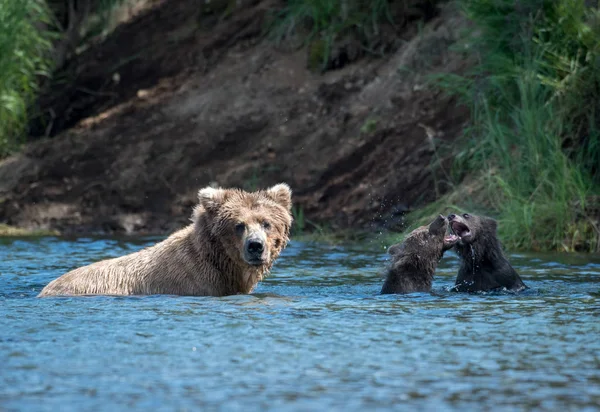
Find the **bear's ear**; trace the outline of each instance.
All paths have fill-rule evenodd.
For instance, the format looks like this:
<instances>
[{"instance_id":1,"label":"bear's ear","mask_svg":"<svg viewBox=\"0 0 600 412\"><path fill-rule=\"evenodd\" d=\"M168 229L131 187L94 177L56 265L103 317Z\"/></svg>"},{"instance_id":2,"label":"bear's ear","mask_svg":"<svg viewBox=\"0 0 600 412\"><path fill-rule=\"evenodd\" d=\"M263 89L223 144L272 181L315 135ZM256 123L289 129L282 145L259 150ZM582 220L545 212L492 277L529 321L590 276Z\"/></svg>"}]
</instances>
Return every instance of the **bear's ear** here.
<instances>
[{"instance_id":1,"label":"bear's ear","mask_svg":"<svg viewBox=\"0 0 600 412\"><path fill-rule=\"evenodd\" d=\"M492 218L486 217L484 222L483 222L485 227L488 228L489 232L496 234L497 230L497 222L496 220Z\"/></svg>"},{"instance_id":2,"label":"bear's ear","mask_svg":"<svg viewBox=\"0 0 600 412\"><path fill-rule=\"evenodd\" d=\"M292 192L289 186L284 183L280 183L266 190L267 195L273 200L281 205L289 211L291 210L292 206L292 199L291 201Z\"/></svg>"},{"instance_id":3,"label":"bear's ear","mask_svg":"<svg viewBox=\"0 0 600 412\"><path fill-rule=\"evenodd\" d=\"M225 199L225 190L220 188L214 188L209 186L199 190L198 195L200 205L204 207L208 211L214 210L220 206L224 201Z\"/></svg>"},{"instance_id":4,"label":"bear's ear","mask_svg":"<svg viewBox=\"0 0 600 412\"><path fill-rule=\"evenodd\" d=\"M394 256L402 254L404 251L405 246L404 243L397 243L399 244L395 244L389 247L387 252L388 252L389 255Z\"/></svg>"}]
</instances>

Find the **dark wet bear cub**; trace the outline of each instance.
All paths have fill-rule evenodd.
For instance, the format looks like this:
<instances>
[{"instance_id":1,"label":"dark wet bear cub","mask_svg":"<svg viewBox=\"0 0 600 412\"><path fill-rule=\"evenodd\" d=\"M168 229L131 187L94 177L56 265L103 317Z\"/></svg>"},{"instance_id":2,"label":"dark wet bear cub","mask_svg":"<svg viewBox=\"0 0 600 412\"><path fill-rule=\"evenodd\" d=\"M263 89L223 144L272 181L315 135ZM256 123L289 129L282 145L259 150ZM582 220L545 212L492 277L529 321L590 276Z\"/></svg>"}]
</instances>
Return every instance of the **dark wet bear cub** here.
<instances>
[{"instance_id":1,"label":"dark wet bear cub","mask_svg":"<svg viewBox=\"0 0 600 412\"><path fill-rule=\"evenodd\" d=\"M428 226L422 226L412 231L402 243L391 246L387 252L392 256L392 261L388 269L386 279L380 294L386 294L420 292L430 292L433 278L436 267L444 252L452 247L458 241L458 237L453 235L446 236L448 221L444 216L440 215Z\"/></svg>"},{"instance_id":2,"label":"dark wet bear cub","mask_svg":"<svg viewBox=\"0 0 600 412\"><path fill-rule=\"evenodd\" d=\"M502 247L496 235L497 223L493 218L471 215L466 213L461 215L452 214L448 216L452 232L460 238L454 247L461 261L460 267L453 291L464 292L492 291L504 289L517 292L527 288L517 273L510 264L502 251Z\"/></svg>"}]
</instances>

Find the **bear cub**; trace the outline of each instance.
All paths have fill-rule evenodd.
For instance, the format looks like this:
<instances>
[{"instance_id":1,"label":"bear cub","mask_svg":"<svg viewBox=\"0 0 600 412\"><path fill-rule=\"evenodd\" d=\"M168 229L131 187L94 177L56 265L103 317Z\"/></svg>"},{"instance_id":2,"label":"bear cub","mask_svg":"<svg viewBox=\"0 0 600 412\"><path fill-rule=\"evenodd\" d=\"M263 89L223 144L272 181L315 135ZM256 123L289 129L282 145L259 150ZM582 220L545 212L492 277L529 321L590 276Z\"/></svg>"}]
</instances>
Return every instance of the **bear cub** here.
<instances>
[{"instance_id":1,"label":"bear cub","mask_svg":"<svg viewBox=\"0 0 600 412\"><path fill-rule=\"evenodd\" d=\"M433 277L439 261L445 251L453 247L458 240L458 236L452 235L445 236L448 225L448 220L440 214L429 226L422 226L412 231L402 243L391 246L388 251L392 258L382 290L380 294L393 294L419 292L429 292L431 289Z\"/></svg>"},{"instance_id":2,"label":"bear cub","mask_svg":"<svg viewBox=\"0 0 600 412\"><path fill-rule=\"evenodd\" d=\"M466 213L461 215L450 214L448 218L452 232L459 238L454 247L461 261L455 286L450 290L460 292L472 292L505 290L517 292L527 288L504 254L500 242L496 237L497 223L493 218L472 215Z\"/></svg>"}]
</instances>

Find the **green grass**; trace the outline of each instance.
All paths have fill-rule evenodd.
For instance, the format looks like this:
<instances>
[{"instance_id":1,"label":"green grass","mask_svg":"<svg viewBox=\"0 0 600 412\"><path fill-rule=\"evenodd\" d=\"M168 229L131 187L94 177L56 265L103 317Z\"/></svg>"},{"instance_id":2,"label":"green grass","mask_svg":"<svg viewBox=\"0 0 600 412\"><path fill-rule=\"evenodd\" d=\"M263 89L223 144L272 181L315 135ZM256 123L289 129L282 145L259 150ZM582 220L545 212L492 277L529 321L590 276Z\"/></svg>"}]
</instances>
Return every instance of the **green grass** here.
<instances>
[{"instance_id":1,"label":"green grass","mask_svg":"<svg viewBox=\"0 0 600 412\"><path fill-rule=\"evenodd\" d=\"M420 1L400 0L396 1L380 0L367 1L359 0L288 0L283 8L275 12L268 29L274 40L278 43L289 41L308 47L308 67L326 70L335 44L345 38L352 38L361 47L363 52L381 54L378 48L382 43L382 28L385 24L393 28L396 22L394 16L418 12L414 6Z\"/></svg>"},{"instance_id":2,"label":"green grass","mask_svg":"<svg viewBox=\"0 0 600 412\"><path fill-rule=\"evenodd\" d=\"M329 237L332 232L322 225L320 225L306 218L305 216L303 207L299 205L294 205L292 208L293 223L291 232L293 236L307 236L309 233L311 237L316 238L320 236L324 238Z\"/></svg>"},{"instance_id":3,"label":"green grass","mask_svg":"<svg viewBox=\"0 0 600 412\"><path fill-rule=\"evenodd\" d=\"M0 236L5 237L29 237L52 236L59 236L60 232L53 230L38 229L32 230L20 228L0 223Z\"/></svg>"},{"instance_id":4,"label":"green grass","mask_svg":"<svg viewBox=\"0 0 600 412\"><path fill-rule=\"evenodd\" d=\"M43 76L49 76L51 69L51 58L50 54L52 46L50 31L39 27L49 27L51 20L51 15L44 2L33 0L0 0L0 157L5 156L17 148L22 139L27 126L29 106L37 94L39 86L39 79Z\"/></svg>"},{"instance_id":5,"label":"green grass","mask_svg":"<svg viewBox=\"0 0 600 412\"><path fill-rule=\"evenodd\" d=\"M526 0L518 2L506 0L462 0L462 5L466 14L476 26L478 35L467 38L470 53L477 52L480 63L466 76L445 76L440 83L447 90L462 97L472 108L472 126L466 132L466 141L455 162L458 175L479 175L479 190L486 199L474 204L500 220L499 233L508 248L524 250L599 251L598 216L589 212L597 206L600 188L600 24L598 8L586 8L583 0ZM461 196L455 196L457 207L474 207L468 202L470 194L463 192ZM433 206L439 208L450 200L447 196ZM419 218L432 217L422 212Z\"/></svg>"},{"instance_id":6,"label":"green grass","mask_svg":"<svg viewBox=\"0 0 600 412\"><path fill-rule=\"evenodd\" d=\"M339 230L333 231L329 230L319 231L308 231L292 234L291 241L298 241L310 243L319 243L333 246L353 244L368 244L372 245L375 243L374 247L378 247L379 244L388 246L396 242L399 237L398 234L388 233L381 235L376 235L372 232L348 229L349 230ZM386 251L387 247L381 249Z\"/></svg>"},{"instance_id":7,"label":"green grass","mask_svg":"<svg viewBox=\"0 0 600 412\"><path fill-rule=\"evenodd\" d=\"M48 2L41 0L0 0L0 158L4 157L16 150L25 139L29 119L32 115L32 105L37 97L43 80L51 77L56 56L54 48L68 37L61 27L57 16L66 14L67 2ZM113 12L116 8L125 4L128 0L101 0L94 3L91 13L78 27L78 44L71 45L75 48L81 47L94 37L114 27Z\"/></svg>"}]
</instances>

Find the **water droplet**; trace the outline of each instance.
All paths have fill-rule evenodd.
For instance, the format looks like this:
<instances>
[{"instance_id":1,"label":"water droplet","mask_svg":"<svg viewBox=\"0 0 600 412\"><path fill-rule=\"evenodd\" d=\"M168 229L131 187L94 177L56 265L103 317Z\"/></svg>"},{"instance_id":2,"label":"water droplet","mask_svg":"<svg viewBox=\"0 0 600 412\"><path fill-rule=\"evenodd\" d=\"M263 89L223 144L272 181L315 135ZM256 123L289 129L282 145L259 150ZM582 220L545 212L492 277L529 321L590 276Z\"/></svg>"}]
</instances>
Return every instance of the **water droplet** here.
<instances>
[{"instance_id":1,"label":"water droplet","mask_svg":"<svg viewBox=\"0 0 600 412\"><path fill-rule=\"evenodd\" d=\"M476 266L475 259L475 251L472 244L470 244L471 254L472 254L473 270L473 274L475 277L475 270Z\"/></svg>"}]
</instances>

